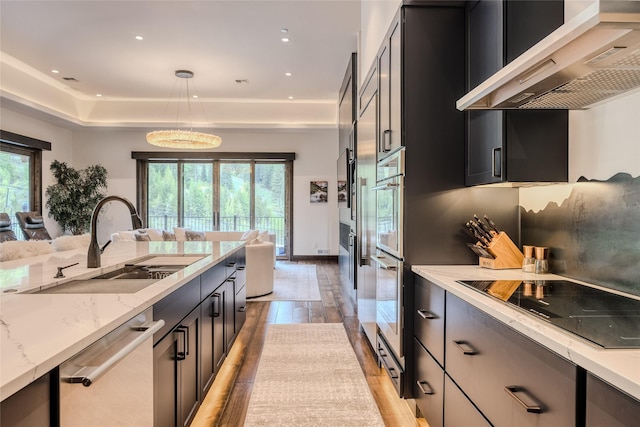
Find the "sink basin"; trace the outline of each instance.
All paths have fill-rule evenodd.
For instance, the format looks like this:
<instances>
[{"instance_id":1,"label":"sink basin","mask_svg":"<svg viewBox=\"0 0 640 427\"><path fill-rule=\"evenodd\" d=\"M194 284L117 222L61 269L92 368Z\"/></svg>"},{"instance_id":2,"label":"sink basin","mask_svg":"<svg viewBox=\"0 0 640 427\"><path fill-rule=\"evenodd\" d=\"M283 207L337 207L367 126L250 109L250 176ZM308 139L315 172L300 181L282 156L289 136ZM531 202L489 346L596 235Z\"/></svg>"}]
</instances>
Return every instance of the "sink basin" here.
<instances>
[{"instance_id":1,"label":"sink basin","mask_svg":"<svg viewBox=\"0 0 640 427\"><path fill-rule=\"evenodd\" d=\"M124 294L135 293L158 281L157 279L125 279L121 280L105 279L101 279L91 278L93 279L74 280L35 292L35 294Z\"/></svg>"},{"instance_id":2,"label":"sink basin","mask_svg":"<svg viewBox=\"0 0 640 427\"><path fill-rule=\"evenodd\" d=\"M44 294L118 294L135 293L160 280L186 267L185 265L127 265L127 266L87 279L72 280L65 283L41 290L33 293Z\"/></svg>"},{"instance_id":3,"label":"sink basin","mask_svg":"<svg viewBox=\"0 0 640 427\"><path fill-rule=\"evenodd\" d=\"M201 259L204 255L194 256L154 256L144 260L89 278L72 280L67 282L31 293L42 294L120 294L135 293L160 280L165 278L174 273Z\"/></svg>"},{"instance_id":4,"label":"sink basin","mask_svg":"<svg viewBox=\"0 0 640 427\"><path fill-rule=\"evenodd\" d=\"M128 265L124 267L92 278L93 280L98 279L137 279L142 280L149 279L160 280L186 267L185 265L162 265L158 266L148 265Z\"/></svg>"}]
</instances>

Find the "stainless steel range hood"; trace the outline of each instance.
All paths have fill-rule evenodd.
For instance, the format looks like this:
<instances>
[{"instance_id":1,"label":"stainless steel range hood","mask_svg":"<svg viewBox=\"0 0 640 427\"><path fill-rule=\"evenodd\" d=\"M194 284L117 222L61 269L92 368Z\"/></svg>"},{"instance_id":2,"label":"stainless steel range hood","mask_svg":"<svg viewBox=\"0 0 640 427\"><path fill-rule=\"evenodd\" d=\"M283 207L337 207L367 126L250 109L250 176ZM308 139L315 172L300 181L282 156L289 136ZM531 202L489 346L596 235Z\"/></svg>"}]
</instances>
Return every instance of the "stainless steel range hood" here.
<instances>
[{"instance_id":1,"label":"stainless steel range hood","mask_svg":"<svg viewBox=\"0 0 640 427\"><path fill-rule=\"evenodd\" d=\"M640 86L640 0L615 1L601 0L595 2L457 101L458 110L481 109L586 109L618 96L638 90Z\"/></svg>"}]
</instances>

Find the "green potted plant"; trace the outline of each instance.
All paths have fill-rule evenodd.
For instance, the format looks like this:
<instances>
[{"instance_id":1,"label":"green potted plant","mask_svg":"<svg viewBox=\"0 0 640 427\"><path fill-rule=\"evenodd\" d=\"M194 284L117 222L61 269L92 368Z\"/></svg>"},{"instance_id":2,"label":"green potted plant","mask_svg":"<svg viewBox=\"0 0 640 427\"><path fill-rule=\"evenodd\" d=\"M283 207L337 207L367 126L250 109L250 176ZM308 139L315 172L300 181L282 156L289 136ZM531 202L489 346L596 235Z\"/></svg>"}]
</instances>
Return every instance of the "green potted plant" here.
<instances>
[{"instance_id":1,"label":"green potted plant","mask_svg":"<svg viewBox=\"0 0 640 427\"><path fill-rule=\"evenodd\" d=\"M47 187L46 191L47 201L46 205L49 210L49 216L56 220L64 232L69 232L74 235L79 235L89 231L92 213L94 208L101 199L105 197L104 191L107 187L107 171L102 165L93 165L81 170L77 170L63 162L55 160L51 164L50 169L57 183Z\"/></svg>"}]
</instances>

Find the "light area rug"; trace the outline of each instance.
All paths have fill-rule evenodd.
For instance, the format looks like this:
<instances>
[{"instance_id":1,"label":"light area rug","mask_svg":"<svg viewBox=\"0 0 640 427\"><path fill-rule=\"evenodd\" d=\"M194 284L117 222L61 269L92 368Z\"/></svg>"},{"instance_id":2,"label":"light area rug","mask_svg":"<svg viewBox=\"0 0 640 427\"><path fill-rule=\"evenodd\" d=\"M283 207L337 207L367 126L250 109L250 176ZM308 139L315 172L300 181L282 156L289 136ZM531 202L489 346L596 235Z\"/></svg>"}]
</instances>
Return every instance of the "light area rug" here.
<instances>
[{"instance_id":1,"label":"light area rug","mask_svg":"<svg viewBox=\"0 0 640 427\"><path fill-rule=\"evenodd\" d=\"M272 293L261 297L248 299L248 301L320 301L321 297L317 280L316 271L316 266L311 264L302 264L282 262L277 262L274 271L274 289Z\"/></svg>"},{"instance_id":2,"label":"light area rug","mask_svg":"<svg viewBox=\"0 0 640 427\"><path fill-rule=\"evenodd\" d=\"M270 324L267 329L266 338L251 394L244 426L385 426L382 418L342 324L338 323L317 324Z\"/></svg>"}]
</instances>

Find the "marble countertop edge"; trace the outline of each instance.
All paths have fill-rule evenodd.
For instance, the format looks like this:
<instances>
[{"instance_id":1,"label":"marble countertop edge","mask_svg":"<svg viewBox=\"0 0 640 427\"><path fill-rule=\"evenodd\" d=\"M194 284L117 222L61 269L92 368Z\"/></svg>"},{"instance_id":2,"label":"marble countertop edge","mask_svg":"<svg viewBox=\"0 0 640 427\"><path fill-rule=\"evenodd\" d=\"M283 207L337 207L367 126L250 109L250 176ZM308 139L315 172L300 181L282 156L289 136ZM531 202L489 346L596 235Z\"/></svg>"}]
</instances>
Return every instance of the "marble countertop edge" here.
<instances>
[{"instance_id":1,"label":"marble countertop edge","mask_svg":"<svg viewBox=\"0 0 640 427\"><path fill-rule=\"evenodd\" d=\"M554 352L571 361L637 399L640 399L640 349L603 349L588 341L509 306L505 303L456 282L458 280L490 280L505 279L518 280L535 278L532 274L523 273L519 270L491 270L469 265L459 266L451 265L445 266L413 265L412 271L446 290ZM561 279L568 278L546 273L544 280ZM572 281L593 286L575 279L568 279Z\"/></svg>"},{"instance_id":2,"label":"marble countertop edge","mask_svg":"<svg viewBox=\"0 0 640 427\"><path fill-rule=\"evenodd\" d=\"M64 281L89 277L123 266L133 259L137 260L149 255L163 255L157 251L141 250L147 243L126 244L122 253L104 257L103 266L96 269L82 267L83 259L86 266L86 250L74 250L62 255L40 256L33 259L11 261L0 264L2 274L11 277L11 271L27 267L33 269L14 283L4 283L3 289L17 288L18 292L0 293L0 402L48 372L119 326L150 307L244 245L244 241L226 245L223 251L203 253L204 257L169 277L160 280L135 293L127 294L35 294L31 293L55 282L52 278L62 258L66 261L80 260L81 264L75 271L67 270ZM180 254L175 251L168 251L172 254ZM28 313L39 313L35 317Z\"/></svg>"}]
</instances>

